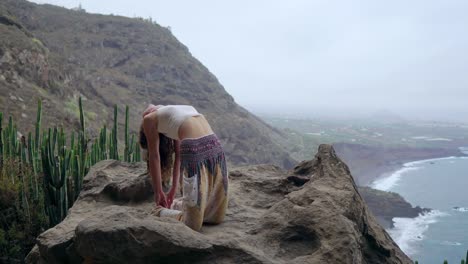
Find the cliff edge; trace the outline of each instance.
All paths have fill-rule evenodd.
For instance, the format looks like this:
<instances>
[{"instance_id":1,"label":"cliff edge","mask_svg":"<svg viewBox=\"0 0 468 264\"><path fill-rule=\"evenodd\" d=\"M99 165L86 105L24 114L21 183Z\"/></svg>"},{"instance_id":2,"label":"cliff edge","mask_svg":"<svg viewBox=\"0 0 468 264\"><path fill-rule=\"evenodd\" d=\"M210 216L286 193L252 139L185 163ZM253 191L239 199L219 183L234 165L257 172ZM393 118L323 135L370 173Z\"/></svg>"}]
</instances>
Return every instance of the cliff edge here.
<instances>
[{"instance_id":1,"label":"cliff edge","mask_svg":"<svg viewBox=\"0 0 468 264\"><path fill-rule=\"evenodd\" d=\"M378 263L412 263L410 259L400 250L383 228L379 226L360 196L347 166L337 157L333 148L328 145L321 145L317 154L313 160L299 164L292 172L286 172L274 165L260 165L231 169L230 202L226 220L220 225L203 227L200 233L193 231L180 222L156 217L151 214L153 206L150 181L147 176L145 164L130 164L109 160L98 163L85 178L83 191L63 222L39 236L35 247L26 259L26 263L81 263L85 260L90 260L94 263L153 263L157 262L186 263Z\"/></svg>"}]
</instances>

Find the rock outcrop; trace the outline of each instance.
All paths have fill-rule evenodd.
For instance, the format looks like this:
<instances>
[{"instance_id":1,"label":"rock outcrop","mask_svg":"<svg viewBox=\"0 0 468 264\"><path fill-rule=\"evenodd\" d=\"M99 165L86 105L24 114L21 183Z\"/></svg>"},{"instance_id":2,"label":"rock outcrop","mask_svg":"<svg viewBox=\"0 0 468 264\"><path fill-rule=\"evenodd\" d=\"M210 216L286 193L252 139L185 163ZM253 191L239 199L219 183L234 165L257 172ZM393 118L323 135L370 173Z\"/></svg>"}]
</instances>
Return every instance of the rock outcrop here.
<instances>
[{"instance_id":1,"label":"rock outcrop","mask_svg":"<svg viewBox=\"0 0 468 264\"><path fill-rule=\"evenodd\" d=\"M393 227L393 218L399 217L410 218L414 218L421 214L423 214L432 211L428 208L422 208L419 206L414 207L408 202L400 195L396 193L392 192L387 192L374 189L367 187L359 187L359 191L362 197L374 215L377 219L380 225L386 229Z\"/></svg>"},{"instance_id":2,"label":"rock outcrop","mask_svg":"<svg viewBox=\"0 0 468 264\"><path fill-rule=\"evenodd\" d=\"M273 165L261 165L232 169L230 175L230 203L225 221L221 225L204 226L199 234L193 231L180 222L156 217L151 214L153 206L151 187L144 164L130 164L113 161L104 161L97 164L85 178L83 191L63 222L39 236L37 245L27 257L27 263L81 263L85 260L97 263L295 263L412 263L410 259L400 250L383 228L379 226L360 196L348 168L336 155L332 147L328 145L321 145L315 159L300 164L292 171L288 173Z\"/></svg>"}]
</instances>

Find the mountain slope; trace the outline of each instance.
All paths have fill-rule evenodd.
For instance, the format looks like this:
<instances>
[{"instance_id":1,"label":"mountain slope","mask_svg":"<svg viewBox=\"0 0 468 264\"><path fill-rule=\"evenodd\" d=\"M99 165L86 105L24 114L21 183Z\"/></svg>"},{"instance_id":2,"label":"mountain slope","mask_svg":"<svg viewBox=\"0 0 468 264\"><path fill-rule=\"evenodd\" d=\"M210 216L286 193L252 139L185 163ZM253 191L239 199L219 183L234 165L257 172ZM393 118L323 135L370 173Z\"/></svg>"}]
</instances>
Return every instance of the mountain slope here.
<instances>
[{"instance_id":1,"label":"mountain slope","mask_svg":"<svg viewBox=\"0 0 468 264\"><path fill-rule=\"evenodd\" d=\"M281 132L268 125L237 104L224 89L215 76L190 54L187 48L176 39L169 30L149 21L116 16L95 15L48 5L38 5L22 0L3 0L0 4L0 103L0 111L14 116L24 131L32 129L37 99L44 99L44 122L49 126L56 124L70 128L77 127L77 114L76 97L84 96L89 127L93 131L112 119L112 105L120 105L121 117L125 105L131 106L130 121L133 131L137 130L141 119L140 114L147 104L191 104L206 116L223 142L229 161L234 164L272 163L285 167L292 166L293 160L274 139L282 138Z\"/></svg>"}]
</instances>

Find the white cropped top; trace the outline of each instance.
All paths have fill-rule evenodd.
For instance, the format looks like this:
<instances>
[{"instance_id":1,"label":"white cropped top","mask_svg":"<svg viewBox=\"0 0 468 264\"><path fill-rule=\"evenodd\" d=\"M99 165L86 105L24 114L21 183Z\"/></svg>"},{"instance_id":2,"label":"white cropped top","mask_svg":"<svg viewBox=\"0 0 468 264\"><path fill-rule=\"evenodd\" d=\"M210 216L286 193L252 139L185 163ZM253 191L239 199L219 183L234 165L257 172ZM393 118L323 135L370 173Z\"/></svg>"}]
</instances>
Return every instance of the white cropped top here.
<instances>
[{"instance_id":1,"label":"white cropped top","mask_svg":"<svg viewBox=\"0 0 468 264\"><path fill-rule=\"evenodd\" d=\"M181 125L187 118L201 115L194 107L187 105L167 105L161 107L157 109L156 114L158 121L158 126L157 128L158 132L165 134L168 137L174 139L179 139L178 132Z\"/></svg>"}]
</instances>

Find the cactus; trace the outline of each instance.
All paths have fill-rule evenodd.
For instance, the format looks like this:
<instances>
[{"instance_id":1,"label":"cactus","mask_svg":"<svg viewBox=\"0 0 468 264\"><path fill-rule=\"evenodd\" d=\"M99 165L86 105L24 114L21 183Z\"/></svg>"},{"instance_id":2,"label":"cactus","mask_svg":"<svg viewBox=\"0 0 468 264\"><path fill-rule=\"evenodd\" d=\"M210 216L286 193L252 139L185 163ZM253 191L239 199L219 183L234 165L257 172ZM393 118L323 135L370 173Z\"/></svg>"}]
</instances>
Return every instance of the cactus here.
<instances>
[{"instance_id":1,"label":"cactus","mask_svg":"<svg viewBox=\"0 0 468 264\"><path fill-rule=\"evenodd\" d=\"M72 132L70 136L70 144L68 145L67 136L62 128L50 128L41 132L42 108L42 101L38 101L37 115L34 133L29 132L26 137L22 137L18 141L17 129L10 115L7 125L3 126L4 115L0 112L0 172L10 176L13 184L15 180L22 182L23 190L19 193L20 197L16 200L25 211L25 215L29 216L30 209L28 199L32 198L34 201L43 203L43 209L46 213L52 226L58 223L66 216L67 210L71 207L78 196L82 187L83 178L91 166L102 160L110 158L120 160L118 149L118 107L114 105L114 113L113 128L109 131L105 125L100 131L99 137L89 142L86 135L85 118L82 100L79 97L80 125L78 133ZM141 160L139 148L135 135L129 133L129 106L125 107L125 126L124 143L125 147L123 159L128 162L136 162ZM7 158L16 161L14 168L3 166ZM41 183L38 175L44 174Z\"/></svg>"},{"instance_id":2,"label":"cactus","mask_svg":"<svg viewBox=\"0 0 468 264\"><path fill-rule=\"evenodd\" d=\"M128 131L129 113L129 108L127 104L125 111L125 132L124 137L125 135L124 142L125 146L124 151L124 161L126 162L130 162L130 155L129 150L130 152L129 145Z\"/></svg>"},{"instance_id":3,"label":"cactus","mask_svg":"<svg viewBox=\"0 0 468 264\"><path fill-rule=\"evenodd\" d=\"M101 160L104 160L109 158L109 156L107 146L107 129L105 125L104 126L101 130L99 141L101 152Z\"/></svg>"},{"instance_id":4,"label":"cactus","mask_svg":"<svg viewBox=\"0 0 468 264\"><path fill-rule=\"evenodd\" d=\"M37 150L39 149L40 141L40 134L41 122L42 106L42 102L39 98L38 102L38 106L36 122L35 131L35 150Z\"/></svg>"},{"instance_id":5,"label":"cactus","mask_svg":"<svg viewBox=\"0 0 468 264\"><path fill-rule=\"evenodd\" d=\"M117 127L118 123L117 120L118 112L117 105L114 105L114 125L112 133L111 142L112 142L111 144L112 154L111 159L119 160L118 149L118 138Z\"/></svg>"},{"instance_id":6,"label":"cactus","mask_svg":"<svg viewBox=\"0 0 468 264\"><path fill-rule=\"evenodd\" d=\"M82 100L82 99L83 98L79 97L79 105L80 121L80 127L82 134L83 137L85 134L85 122L83 109Z\"/></svg>"},{"instance_id":7,"label":"cactus","mask_svg":"<svg viewBox=\"0 0 468 264\"><path fill-rule=\"evenodd\" d=\"M0 169L3 168L3 114L4 113L0 112Z\"/></svg>"},{"instance_id":8,"label":"cactus","mask_svg":"<svg viewBox=\"0 0 468 264\"><path fill-rule=\"evenodd\" d=\"M140 146L138 142L136 142L135 145L135 158L134 162L139 162L141 161L141 157Z\"/></svg>"},{"instance_id":9,"label":"cactus","mask_svg":"<svg viewBox=\"0 0 468 264\"><path fill-rule=\"evenodd\" d=\"M44 179L44 190L46 193L46 209L51 224L54 225L59 223L66 215L68 208L69 208L67 190L67 174L70 163L70 151L67 150L65 146L66 138L63 129L48 129L48 135L41 151Z\"/></svg>"}]
</instances>

